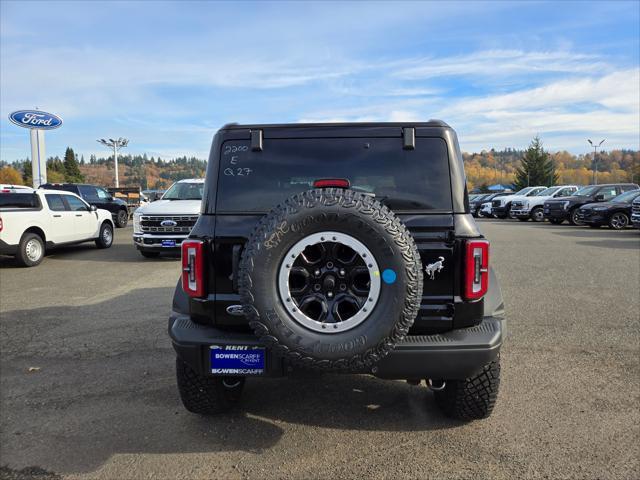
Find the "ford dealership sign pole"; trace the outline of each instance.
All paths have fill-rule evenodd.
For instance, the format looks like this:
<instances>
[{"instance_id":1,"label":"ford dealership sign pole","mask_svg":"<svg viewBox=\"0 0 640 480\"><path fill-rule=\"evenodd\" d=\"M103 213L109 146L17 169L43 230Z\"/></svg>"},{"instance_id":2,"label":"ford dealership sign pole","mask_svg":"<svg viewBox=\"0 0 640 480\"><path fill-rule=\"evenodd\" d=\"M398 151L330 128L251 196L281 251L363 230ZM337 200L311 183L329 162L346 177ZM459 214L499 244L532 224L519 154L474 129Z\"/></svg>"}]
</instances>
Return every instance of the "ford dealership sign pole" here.
<instances>
[{"instance_id":1,"label":"ford dealership sign pole","mask_svg":"<svg viewBox=\"0 0 640 480\"><path fill-rule=\"evenodd\" d=\"M11 113L9 116L10 121L19 126L30 129L32 168L33 187L37 188L42 184L47 183L46 157L44 134L44 130L51 130L60 127L63 122L61 118L56 115L37 110L21 110Z\"/></svg>"}]
</instances>

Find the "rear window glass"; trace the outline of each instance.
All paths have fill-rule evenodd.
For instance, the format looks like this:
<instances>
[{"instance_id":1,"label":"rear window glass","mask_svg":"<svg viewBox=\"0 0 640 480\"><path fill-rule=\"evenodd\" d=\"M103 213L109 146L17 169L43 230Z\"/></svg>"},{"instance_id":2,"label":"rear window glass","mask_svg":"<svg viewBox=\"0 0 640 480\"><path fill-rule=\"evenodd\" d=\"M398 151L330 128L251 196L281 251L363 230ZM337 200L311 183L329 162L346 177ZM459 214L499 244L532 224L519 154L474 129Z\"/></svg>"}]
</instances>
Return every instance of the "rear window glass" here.
<instances>
[{"instance_id":1,"label":"rear window glass","mask_svg":"<svg viewBox=\"0 0 640 480\"><path fill-rule=\"evenodd\" d=\"M65 205L62 198L62 195L56 194L46 194L45 197L50 210L55 211L65 211L66 209Z\"/></svg>"},{"instance_id":2,"label":"rear window glass","mask_svg":"<svg viewBox=\"0 0 640 480\"><path fill-rule=\"evenodd\" d=\"M32 193L0 193L0 208L40 208L39 200L36 194Z\"/></svg>"},{"instance_id":3,"label":"rear window glass","mask_svg":"<svg viewBox=\"0 0 640 480\"><path fill-rule=\"evenodd\" d=\"M315 180L336 178L349 180L353 190L369 193L394 210L452 210L451 187L446 143L441 138L416 138L416 149L404 151L401 138L325 138L321 139L265 139L263 151L255 152L251 150L249 141L227 141L222 145L218 185L217 212L264 212L296 193L311 189Z\"/></svg>"}]
</instances>

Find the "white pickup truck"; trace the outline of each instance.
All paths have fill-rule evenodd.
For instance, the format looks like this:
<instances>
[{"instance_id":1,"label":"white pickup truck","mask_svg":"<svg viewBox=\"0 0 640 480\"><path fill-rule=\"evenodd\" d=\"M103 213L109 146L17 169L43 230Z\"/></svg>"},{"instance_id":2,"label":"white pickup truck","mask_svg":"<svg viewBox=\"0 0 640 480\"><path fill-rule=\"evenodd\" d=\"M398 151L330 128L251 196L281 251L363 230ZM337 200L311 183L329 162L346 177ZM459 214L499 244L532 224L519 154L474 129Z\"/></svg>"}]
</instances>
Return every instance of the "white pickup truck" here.
<instances>
[{"instance_id":1,"label":"white pickup truck","mask_svg":"<svg viewBox=\"0 0 640 480\"><path fill-rule=\"evenodd\" d=\"M64 191L23 188L1 188L0 193L0 254L15 256L17 263L27 267L36 266L43 260L46 250L59 246L94 241L98 248L108 248L112 245L114 227L112 217L109 211L92 207L75 194Z\"/></svg>"},{"instance_id":2,"label":"white pickup truck","mask_svg":"<svg viewBox=\"0 0 640 480\"><path fill-rule=\"evenodd\" d=\"M564 185L558 186L550 187L530 197L512 200L511 204L510 215L515 218L521 221L527 221L530 219L536 222L544 222L544 217L543 208L545 200L570 196L580 188L575 185Z\"/></svg>"},{"instance_id":3,"label":"white pickup truck","mask_svg":"<svg viewBox=\"0 0 640 480\"><path fill-rule=\"evenodd\" d=\"M204 179L183 179L173 184L164 194L161 199L138 208L134 213L133 241L136 247L145 258L156 258L162 253L179 255L182 241L186 239L199 217L204 187Z\"/></svg>"}]
</instances>

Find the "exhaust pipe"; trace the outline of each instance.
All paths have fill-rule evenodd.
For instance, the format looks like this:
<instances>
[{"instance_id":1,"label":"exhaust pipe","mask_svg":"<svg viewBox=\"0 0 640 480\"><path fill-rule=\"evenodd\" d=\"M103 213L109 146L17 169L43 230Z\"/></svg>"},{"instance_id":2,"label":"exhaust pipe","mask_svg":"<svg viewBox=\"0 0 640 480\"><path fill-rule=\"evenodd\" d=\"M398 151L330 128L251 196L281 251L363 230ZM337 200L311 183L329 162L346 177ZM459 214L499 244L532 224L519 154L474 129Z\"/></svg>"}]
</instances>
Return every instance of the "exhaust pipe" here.
<instances>
[{"instance_id":1,"label":"exhaust pipe","mask_svg":"<svg viewBox=\"0 0 640 480\"><path fill-rule=\"evenodd\" d=\"M431 390L435 392L444 390L446 386L446 382L443 380L439 380L427 379L426 384L427 382L427 387Z\"/></svg>"}]
</instances>

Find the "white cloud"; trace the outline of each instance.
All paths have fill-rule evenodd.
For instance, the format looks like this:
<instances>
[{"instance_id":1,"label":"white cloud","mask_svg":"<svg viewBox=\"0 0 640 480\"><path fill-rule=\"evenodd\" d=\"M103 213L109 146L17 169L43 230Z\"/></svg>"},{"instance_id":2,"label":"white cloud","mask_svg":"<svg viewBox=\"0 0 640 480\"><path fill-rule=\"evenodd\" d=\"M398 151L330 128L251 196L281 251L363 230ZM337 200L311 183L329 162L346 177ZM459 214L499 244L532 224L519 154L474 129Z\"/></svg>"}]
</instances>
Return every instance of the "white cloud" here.
<instances>
[{"instance_id":1,"label":"white cloud","mask_svg":"<svg viewBox=\"0 0 640 480\"><path fill-rule=\"evenodd\" d=\"M476 76L490 76L496 78L503 78L509 75L532 75L544 73L590 73L608 68L607 64L597 57L568 51L534 51L530 52L519 50L485 50L469 54L439 58L422 58L409 61L407 65L394 73L395 77L406 79L427 79L436 77L465 75Z\"/></svg>"},{"instance_id":2,"label":"white cloud","mask_svg":"<svg viewBox=\"0 0 640 480\"><path fill-rule=\"evenodd\" d=\"M640 68L612 72L597 78L583 78L550 82L540 87L520 90L507 94L488 95L481 98L469 97L455 99L447 98L424 100L406 100L399 103L379 102L368 106L351 109L327 110L304 116L309 120L322 121L326 118L354 121L365 118L369 121L425 121L431 118L441 118L457 129L463 149L477 151L490 148L525 147L535 134L552 138L549 147L558 149L573 148L580 151L585 150L582 137L597 135L609 138L608 145L612 148L639 148L640 126Z\"/></svg>"}]
</instances>

